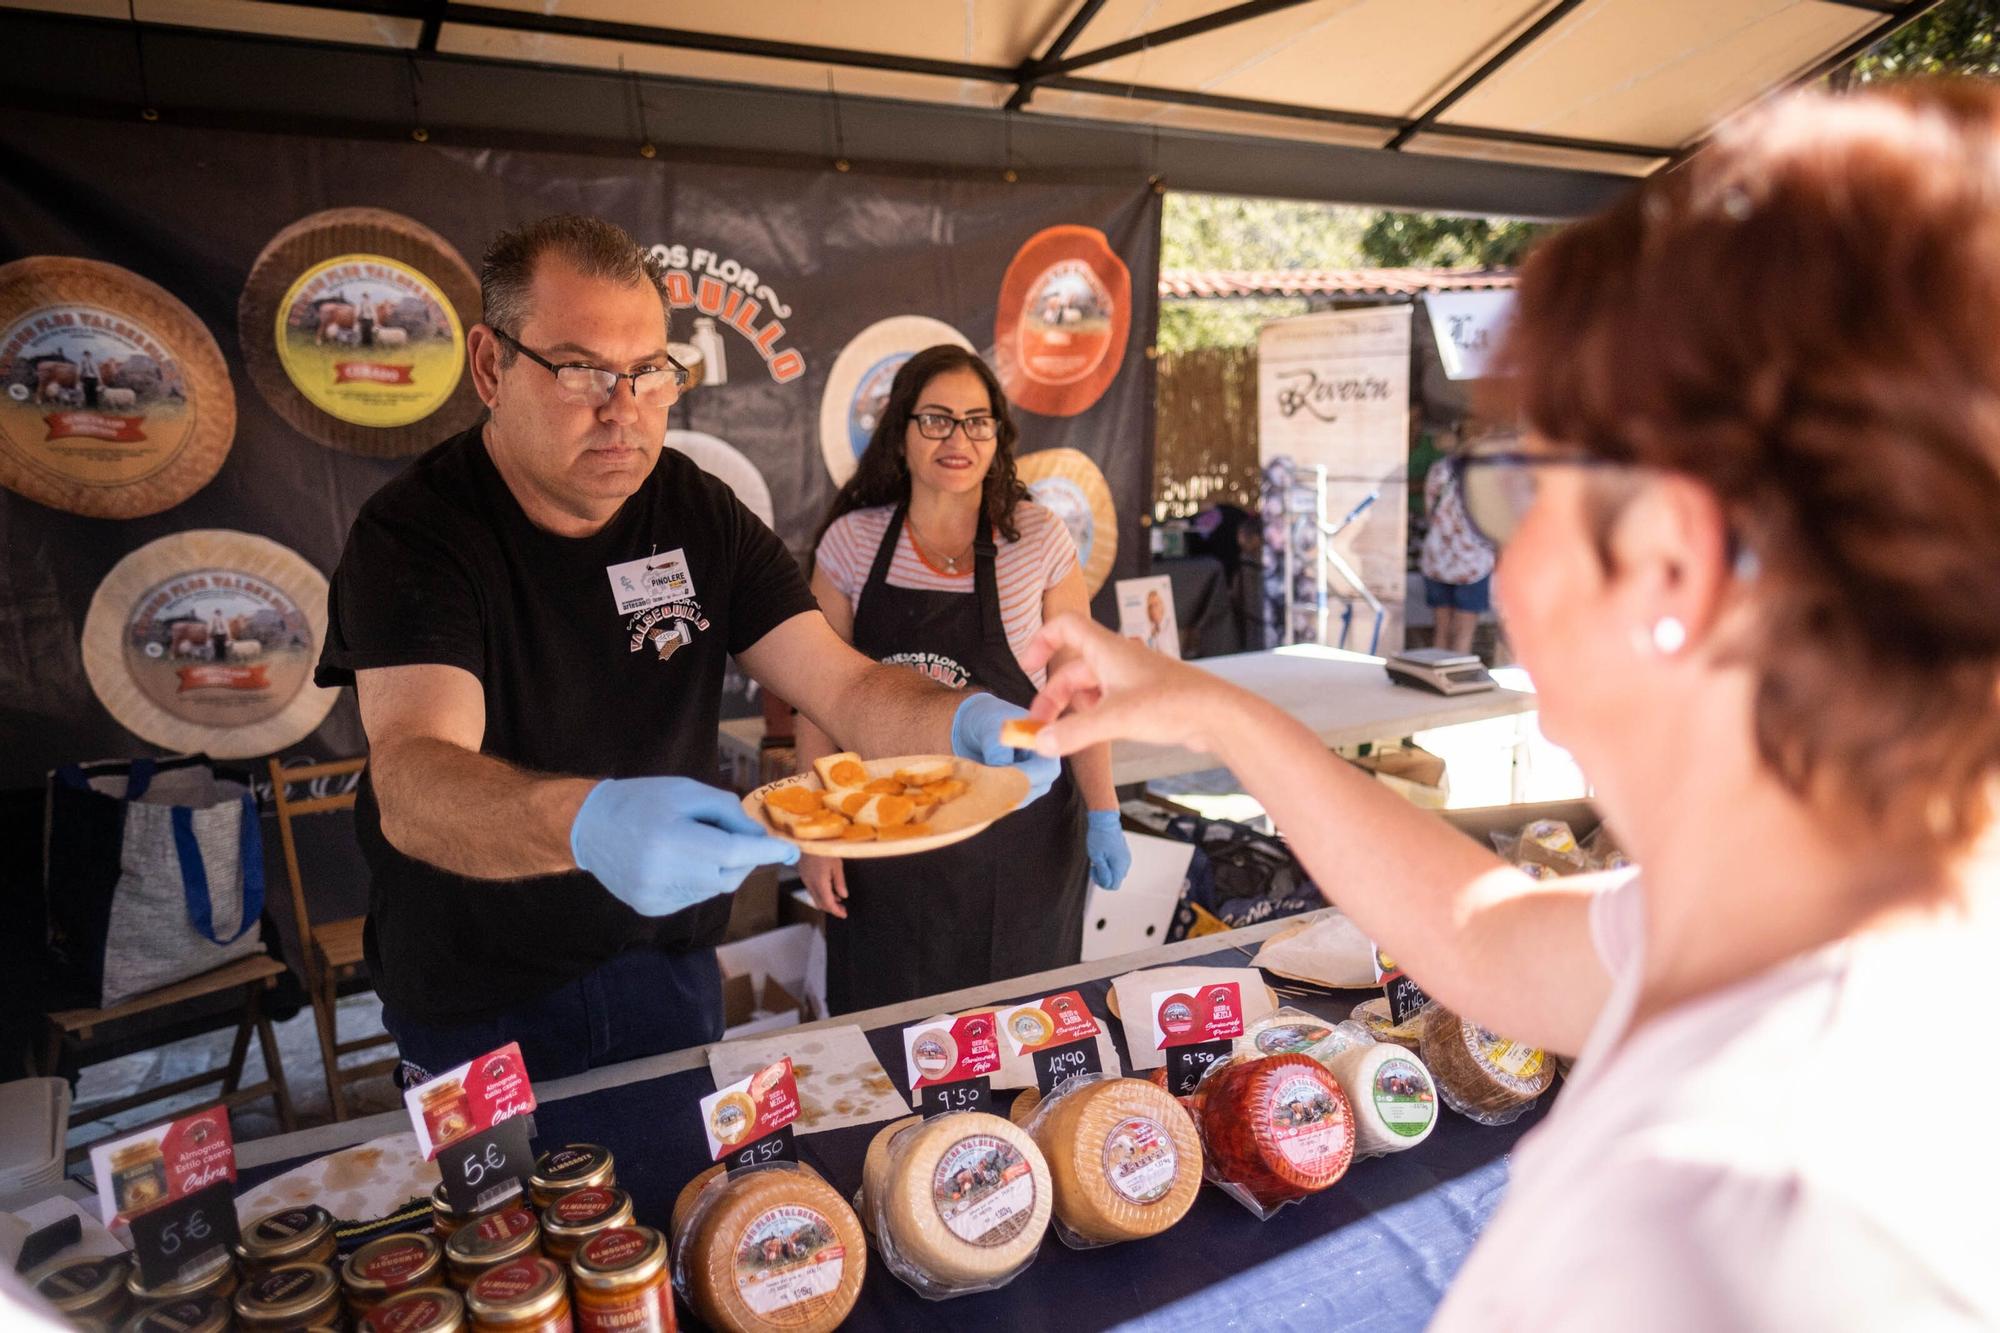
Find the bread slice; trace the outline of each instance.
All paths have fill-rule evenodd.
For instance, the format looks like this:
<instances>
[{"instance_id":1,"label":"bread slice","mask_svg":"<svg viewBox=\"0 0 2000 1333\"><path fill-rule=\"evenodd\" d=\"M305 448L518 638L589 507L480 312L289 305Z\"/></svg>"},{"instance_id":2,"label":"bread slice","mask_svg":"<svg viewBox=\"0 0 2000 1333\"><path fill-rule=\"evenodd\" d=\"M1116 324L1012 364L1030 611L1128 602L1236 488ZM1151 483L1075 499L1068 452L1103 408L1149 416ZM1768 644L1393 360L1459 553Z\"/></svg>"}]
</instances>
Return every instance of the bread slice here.
<instances>
[{"instance_id":1,"label":"bread slice","mask_svg":"<svg viewBox=\"0 0 2000 1333\"><path fill-rule=\"evenodd\" d=\"M955 773L955 763L952 759L940 757L915 762L895 772L895 781L905 786L922 786L952 778Z\"/></svg>"},{"instance_id":2,"label":"bread slice","mask_svg":"<svg viewBox=\"0 0 2000 1333\"><path fill-rule=\"evenodd\" d=\"M1045 724L1040 722L1022 718L1008 720L1001 725L999 736L1000 743L1019 749L1033 749L1036 736Z\"/></svg>"},{"instance_id":3,"label":"bread slice","mask_svg":"<svg viewBox=\"0 0 2000 1333\"><path fill-rule=\"evenodd\" d=\"M859 789L868 782L869 778L859 756L851 752L843 752L814 760L815 769L829 792Z\"/></svg>"},{"instance_id":4,"label":"bread slice","mask_svg":"<svg viewBox=\"0 0 2000 1333\"><path fill-rule=\"evenodd\" d=\"M848 821L835 812L826 811L818 815L804 818L791 826L792 836L801 841L840 838L848 826Z\"/></svg>"}]
</instances>

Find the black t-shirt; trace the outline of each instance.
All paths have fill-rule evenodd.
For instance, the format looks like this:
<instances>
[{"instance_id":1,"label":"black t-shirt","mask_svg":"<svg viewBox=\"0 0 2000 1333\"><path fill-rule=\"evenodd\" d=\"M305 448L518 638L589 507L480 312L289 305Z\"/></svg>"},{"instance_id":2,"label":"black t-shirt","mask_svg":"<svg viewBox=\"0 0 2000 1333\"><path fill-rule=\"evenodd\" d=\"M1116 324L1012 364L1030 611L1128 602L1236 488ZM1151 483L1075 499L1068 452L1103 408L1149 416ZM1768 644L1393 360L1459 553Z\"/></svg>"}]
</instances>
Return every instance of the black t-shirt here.
<instances>
[{"instance_id":1,"label":"black t-shirt","mask_svg":"<svg viewBox=\"0 0 2000 1333\"><path fill-rule=\"evenodd\" d=\"M482 752L540 773L594 777L678 774L711 784L717 777L717 723L726 656L747 649L784 620L817 607L793 558L772 531L684 455L667 449L644 485L597 534L577 540L535 528L508 489L475 427L429 451L362 507L330 585L328 638L315 678L324 687L351 685L357 670L412 664L445 664L467 670L481 681L487 714ZM373 785L364 779L356 809L357 834L372 877L365 944L370 971L385 1002L412 1019L440 1023L487 1018L547 993L634 944L689 948L719 943L730 911L726 895L664 919L640 917L586 873L508 881L471 880L405 856L384 839Z\"/></svg>"}]
</instances>

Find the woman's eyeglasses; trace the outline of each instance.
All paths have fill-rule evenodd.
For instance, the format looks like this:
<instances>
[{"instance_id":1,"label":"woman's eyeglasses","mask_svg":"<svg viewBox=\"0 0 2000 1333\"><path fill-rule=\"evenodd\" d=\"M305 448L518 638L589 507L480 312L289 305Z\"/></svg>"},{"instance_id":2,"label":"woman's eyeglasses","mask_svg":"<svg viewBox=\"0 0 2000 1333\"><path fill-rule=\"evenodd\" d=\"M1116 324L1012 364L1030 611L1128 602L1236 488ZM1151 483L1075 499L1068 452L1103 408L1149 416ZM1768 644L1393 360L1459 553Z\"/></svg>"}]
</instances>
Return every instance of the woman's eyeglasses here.
<instances>
[{"instance_id":1,"label":"woman's eyeglasses","mask_svg":"<svg viewBox=\"0 0 2000 1333\"><path fill-rule=\"evenodd\" d=\"M1468 519L1476 532L1496 548L1509 541L1522 524L1538 493L1540 469L1551 466L1622 467L1631 466L1617 460L1582 454L1559 454L1493 451L1461 453L1451 457L1452 473Z\"/></svg>"},{"instance_id":2,"label":"woman's eyeglasses","mask_svg":"<svg viewBox=\"0 0 2000 1333\"><path fill-rule=\"evenodd\" d=\"M603 406L612 399L620 380L630 380L635 401L644 406L671 405L688 385L692 372L669 355L667 366L622 373L581 363L557 364L527 347L512 335L496 328L492 331L501 341L552 373L555 378L559 397L567 403L595 408Z\"/></svg>"},{"instance_id":3,"label":"woman's eyeglasses","mask_svg":"<svg viewBox=\"0 0 2000 1333\"><path fill-rule=\"evenodd\" d=\"M961 418L939 413L921 413L912 417L921 436L934 441L948 440L955 429L962 429L967 439L974 442L988 442L996 438L999 422L994 415L977 415Z\"/></svg>"}]
</instances>

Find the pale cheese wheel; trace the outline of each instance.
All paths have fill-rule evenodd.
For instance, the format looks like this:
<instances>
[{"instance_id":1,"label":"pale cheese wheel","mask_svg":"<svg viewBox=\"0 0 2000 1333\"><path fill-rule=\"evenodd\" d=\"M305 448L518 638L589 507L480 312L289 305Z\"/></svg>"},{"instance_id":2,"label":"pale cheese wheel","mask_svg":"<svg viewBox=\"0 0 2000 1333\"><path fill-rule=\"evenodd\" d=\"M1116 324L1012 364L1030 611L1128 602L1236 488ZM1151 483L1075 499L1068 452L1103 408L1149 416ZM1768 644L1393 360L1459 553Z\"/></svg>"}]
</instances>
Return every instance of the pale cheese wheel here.
<instances>
[{"instance_id":1,"label":"pale cheese wheel","mask_svg":"<svg viewBox=\"0 0 2000 1333\"><path fill-rule=\"evenodd\" d=\"M1032 1138L1009 1121L988 1113L970 1112L936 1116L895 1139L882 1208L891 1266L906 1281L946 1288L982 1287L1005 1280L1037 1254L1053 1208L1053 1189L1047 1162Z\"/></svg>"},{"instance_id":2,"label":"pale cheese wheel","mask_svg":"<svg viewBox=\"0 0 2000 1333\"><path fill-rule=\"evenodd\" d=\"M1202 1180L1202 1149L1192 1121L1175 1098L1149 1081L1120 1078L1085 1084L1056 1099L1036 1125L1034 1137L1049 1162L1055 1195L1055 1213L1065 1226L1088 1242L1111 1243L1155 1235L1179 1221L1193 1204Z\"/></svg>"},{"instance_id":3,"label":"pale cheese wheel","mask_svg":"<svg viewBox=\"0 0 2000 1333\"><path fill-rule=\"evenodd\" d=\"M1356 1123L1356 1155L1377 1155L1406 1150L1424 1141L1434 1129L1438 1114L1435 1081L1416 1055L1392 1043L1379 1043L1345 1049L1326 1062L1348 1099Z\"/></svg>"},{"instance_id":4,"label":"pale cheese wheel","mask_svg":"<svg viewBox=\"0 0 2000 1333\"><path fill-rule=\"evenodd\" d=\"M1026 1127L1043 1100L1042 1096L1038 1088L1032 1087L1024 1090L1014 1099L1009 1108L1009 1120L1018 1126Z\"/></svg>"},{"instance_id":5,"label":"pale cheese wheel","mask_svg":"<svg viewBox=\"0 0 2000 1333\"><path fill-rule=\"evenodd\" d=\"M1483 1124L1505 1124L1516 1118L1552 1085L1555 1073L1553 1060L1543 1051L1509 1040L1436 1004L1424 1014L1422 1058L1432 1074L1441 1098L1455 1111Z\"/></svg>"},{"instance_id":6,"label":"pale cheese wheel","mask_svg":"<svg viewBox=\"0 0 2000 1333\"><path fill-rule=\"evenodd\" d=\"M920 1122L922 1117L908 1116L886 1125L872 1138L865 1155L861 1190L857 1205L865 1228L872 1233L875 1228L875 1209L885 1187L890 1164L889 1149L890 1141L903 1130Z\"/></svg>"},{"instance_id":7,"label":"pale cheese wheel","mask_svg":"<svg viewBox=\"0 0 2000 1333\"><path fill-rule=\"evenodd\" d=\"M857 1299L866 1270L867 1243L858 1218L845 1200L815 1172L782 1168L752 1170L727 1180L718 1199L692 1223L687 1271L689 1297L701 1319L714 1328L736 1331L786 1330L790 1333L831 1333L847 1316Z\"/></svg>"}]
</instances>

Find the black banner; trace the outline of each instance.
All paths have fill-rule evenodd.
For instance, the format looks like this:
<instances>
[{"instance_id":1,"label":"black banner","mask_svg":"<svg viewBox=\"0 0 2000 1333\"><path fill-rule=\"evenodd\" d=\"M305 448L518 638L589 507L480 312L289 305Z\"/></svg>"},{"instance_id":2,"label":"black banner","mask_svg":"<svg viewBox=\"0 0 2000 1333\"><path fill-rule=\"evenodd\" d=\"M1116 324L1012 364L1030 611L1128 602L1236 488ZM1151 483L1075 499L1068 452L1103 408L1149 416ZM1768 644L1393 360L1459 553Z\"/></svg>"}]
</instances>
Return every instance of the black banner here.
<instances>
[{"instance_id":1,"label":"black banner","mask_svg":"<svg viewBox=\"0 0 2000 1333\"><path fill-rule=\"evenodd\" d=\"M61 761L159 752L109 713L86 670L79 638L95 591L119 559L156 539L194 529L224 528L269 538L329 574L357 508L431 438L444 439L451 405L397 427L395 456L368 456L371 426L336 423L318 439L300 424L303 407L273 405L271 337L244 314L251 271L285 229L330 209L382 209L453 249L472 273L496 232L558 210L597 214L622 224L666 262L676 300L672 339L703 349L704 379L674 410L668 428L711 438L749 466L755 478L720 476L766 492L773 527L801 557L834 490L840 433L822 422L864 426L867 380L898 342L942 325L993 361L1021 361L1080 336L1088 372L1074 376L1050 353L1032 411L1017 407L1021 453L1075 449L1101 472L1116 510L1116 578L1141 573L1152 482L1153 363L1145 356L1155 323L1159 199L1145 180L1089 184L846 172L792 165L715 164L304 137L12 112L0 128L0 261L67 255L116 265L184 302L219 347L235 402L234 435L218 472L168 509L136 518L86 517L0 489L0 727L11 741L0 758L0 785L30 786ZM341 393L403 387L364 353L449 345L449 332L420 292L341 281L338 271L323 286L273 289L291 304L294 339L326 361ZM170 402L181 386L131 356L117 374L62 368L75 351L17 335L18 355L54 359L55 371L0 361L1 408L119 448L149 400ZM159 647L189 657L178 677L204 689L277 679L237 624ZM310 737L266 748L335 756L365 748L352 701L345 698ZM832 381L849 348L853 385Z\"/></svg>"}]
</instances>

